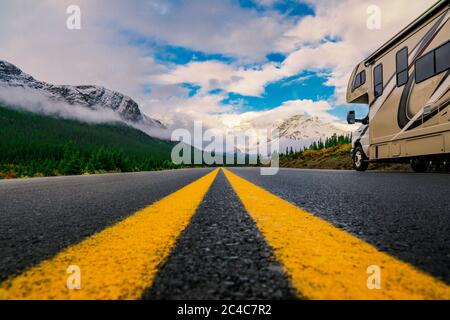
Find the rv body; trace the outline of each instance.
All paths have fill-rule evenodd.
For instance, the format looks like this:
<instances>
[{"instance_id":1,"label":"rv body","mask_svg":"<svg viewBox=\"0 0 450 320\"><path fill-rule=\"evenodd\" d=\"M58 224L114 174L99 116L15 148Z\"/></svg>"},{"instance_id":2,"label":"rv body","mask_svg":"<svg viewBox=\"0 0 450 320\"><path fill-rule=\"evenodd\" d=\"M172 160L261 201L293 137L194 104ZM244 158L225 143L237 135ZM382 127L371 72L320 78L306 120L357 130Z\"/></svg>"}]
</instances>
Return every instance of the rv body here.
<instances>
[{"instance_id":1,"label":"rv body","mask_svg":"<svg viewBox=\"0 0 450 320\"><path fill-rule=\"evenodd\" d=\"M353 134L352 153L355 168L360 171L366 170L369 162L411 162L414 171L425 171L430 161L440 161L448 163L450 159L450 94L449 89L450 75L450 7L449 0L444 0L437 3L374 53L355 67L349 82L347 92L347 102L369 104L369 113L365 119L356 120L354 111L350 111L347 118L349 123L361 122L362 126Z\"/></svg>"}]
</instances>

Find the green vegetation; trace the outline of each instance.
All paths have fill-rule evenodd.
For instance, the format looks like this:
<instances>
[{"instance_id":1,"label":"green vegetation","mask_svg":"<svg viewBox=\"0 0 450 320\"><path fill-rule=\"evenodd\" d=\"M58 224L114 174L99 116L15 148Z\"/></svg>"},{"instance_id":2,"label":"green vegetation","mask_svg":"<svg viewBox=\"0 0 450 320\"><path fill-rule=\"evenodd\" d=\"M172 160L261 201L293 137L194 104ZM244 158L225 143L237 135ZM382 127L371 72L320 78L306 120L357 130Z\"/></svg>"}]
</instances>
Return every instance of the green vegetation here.
<instances>
[{"instance_id":1,"label":"green vegetation","mask_svg":"<svg viewBox=\"0 0 450 320\"><path fill-rule=\"evenodd\" d=\"M323 141L321 140L312 143L309 147L304 147L304 149L300 151L295 151L291 148L286 150L286 153L280 155L280 165L283 167L310 168L323 169L349 169L353 168L350 152L351 148L351 135L335 135Z\"/></svg>"},{"instance_id":2,"label":"green vegetation","mask_svg":"<svg viewBox=\"0 0 450 320\"><path fill-rule=\"evenodd\" d=\"M319 148L321 149L310 147L300 152L296 152L280 155L280 166L283 167L302 168L319 169L352 169L353 167L352 161L350 153L351 147L351 143L346 143L344 144L338 144L334 146Z\"/></svg>"},{"instance_id":3,"label":"green vegetation","mask_svg":"<svg viewBox=\"0 0 450 320\"><path fill-rule=\"evenodd\" d=\"M280 155L281 159L286 160L290 160L299 158L303 156L306 151L318 151L347 144L350 144L352 139L351 135L335 135L329 138L324 141L321 140L313 142L309 147L305 147L300 151L294 151L292 147L290 149L286 147L286 152Z\"/></svg>"},{"instance_id":4,"label":"green vegetation","mask_svg":"<svg viewBox=\"0 0 450 320\"><path fill-rule=\"evenodd\" d=\"M174 143L152 138L140 131L129 127L123 124L91 124L83 123L73 120L59 119L12 109L0 106L0 178L8 178L83 174L113 172L124 172L143 171L175 168L169 158Z\"/></svg>"}]
</instances>

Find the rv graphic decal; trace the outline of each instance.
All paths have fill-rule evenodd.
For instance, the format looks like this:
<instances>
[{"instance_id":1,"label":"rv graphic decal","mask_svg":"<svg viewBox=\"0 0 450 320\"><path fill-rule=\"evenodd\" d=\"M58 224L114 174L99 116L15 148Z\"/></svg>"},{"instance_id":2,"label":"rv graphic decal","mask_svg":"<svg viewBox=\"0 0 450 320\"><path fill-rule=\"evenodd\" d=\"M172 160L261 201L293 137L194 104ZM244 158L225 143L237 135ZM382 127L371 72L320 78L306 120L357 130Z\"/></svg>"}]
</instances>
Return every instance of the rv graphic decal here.
<instances>
[{"instance_id":1,"label":"rv graphic decal","mask_svg":"<svg viewBox=\"0 0 450 320\"><path fill-rule=\"evenodd\" d=\"M416 81L416 78L414 66L415 61L418 59L427 48L448 20L449 18L449 10L447 13L440 18L428 32L421 41L419 49L412 60L413 62L411 66L412 73L410 76L408 81L403 90L398 110L398 125L400 129L404 129L408 125L407 130L411 130L421 125L435 116L439 111L438 106L422 119L417 119L412 123L409 122L416 116L410 112L410 96ZM442 82L437 86L436 91L441 86L446 83L445 79L448 77L448 71Z\"/></svg>"}]
</instances>

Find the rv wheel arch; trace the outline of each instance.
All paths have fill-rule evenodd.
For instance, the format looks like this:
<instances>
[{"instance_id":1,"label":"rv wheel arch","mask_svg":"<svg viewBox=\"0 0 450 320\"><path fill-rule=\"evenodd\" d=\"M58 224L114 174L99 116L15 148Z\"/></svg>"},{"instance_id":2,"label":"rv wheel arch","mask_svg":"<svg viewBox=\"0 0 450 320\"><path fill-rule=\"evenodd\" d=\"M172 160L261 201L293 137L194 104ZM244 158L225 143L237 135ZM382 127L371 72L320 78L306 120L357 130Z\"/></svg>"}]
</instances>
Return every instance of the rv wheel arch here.
<instances>
[{"instance_id":1,"label":"rv wheel arch","mask_svg":"<svg viewBox=\"0 0 450 320\"><path fill-rule=\"evenodd\" d=\"M417 173L423 173L427 171L430 165L430 161L426 159L418 158L414 158L413 160L412 158L410 162L412 170Z\"/></svg>"}]
</instances>

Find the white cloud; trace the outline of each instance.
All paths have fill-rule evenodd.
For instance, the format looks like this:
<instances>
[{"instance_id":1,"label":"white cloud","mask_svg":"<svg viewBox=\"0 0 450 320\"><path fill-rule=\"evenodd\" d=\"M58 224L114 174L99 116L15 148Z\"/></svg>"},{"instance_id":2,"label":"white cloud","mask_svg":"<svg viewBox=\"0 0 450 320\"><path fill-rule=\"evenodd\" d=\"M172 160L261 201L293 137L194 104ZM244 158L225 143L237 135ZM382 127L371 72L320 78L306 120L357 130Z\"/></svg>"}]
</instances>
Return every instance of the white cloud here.
<instances>
[{"instance_id":1,"label":"white cloud","mask_svg":"<svg viewBox=\"0 0 450 320\"><path fill-rule=\"evenodd\" d=\"M82 30L67 30L66 25L66 8L69 3L84 3L84 1L49 0L43 1L16 0L14 1L2 1L0 13L0 50L1 54L0 58L15 64L26 72L41 80L57 84L86 85L94 84L104 86L131 96L137 95L141 90L141 85L145 83L147 76L155 72L161 72L163 67L156 64L151 57L147 49L129 45L122 37L96 19L86 7L80 4L82 8Z\"/></svg>"},{"instance_id":2,"label":"white cloud","mask_svg":"<svg viewBox=\"0 0 450 320\"><path fill-rule=\"evenodd\" d=\"M53 100L39 92L19 87L0 87L0 101L11 108L45 115L57 118L74 120L87 123L99 124L102 123L123 123L131 127L133 127L146 133L150 136L159 138L165 140L170 140L170 131L166 129L148 125L142 122L132 122L124 120L118 113L110 109L91 109L78 105L72 105L62 102Z\"/></svg>"},{"instance_id":3,"label":"white cloud","mask_svg":"<svg viewBox=\"0 0 450 320\"><path fill-rule=\"evenodd\" d=\"M256 0L255 2L258 4L262 6L269 7L273 6L273 5L279 1L280 0Z\"/></svg>"},{"instance_id":4,"label":"white cloud","mask_svg":"<svg viewBox=\"0 0 450 320\"><path fill-rule=\"evenodd\" d=\"M329 102L321 100L317 101L307 100L289 100L291 101L286 101L280 106L269 110L246 112L238 115L236 114L227 114L219 115L218 117L225 127L232 128L238 126L245 126L245 123L251 122L259 128L270 128L273 123L277 123L283 120L285 120L293 116L303 114L312 117L317 117L328 122L337 122L339 119L328 112L333 109Z\"/></svg>"},{"instance_id":5,"label":"white cloud","mask_svg":"<svg viewBox=\"0 0 450 320\"><path fill-rule=\"evenodd\" d=\"M120 0L103 0L91 1L83 0L83 6L87 6L99 19L112 22L115 28L129 31L146 38L155 38L173 45L185 47L209 53L220 53L249 61L262 61L268 52L272 52L274 44L285 31L292 27L291 21L286 20L282 15L272 11L267 13L250 10L240 7L238 1L230 0L189 0L173 1L153 0L149 1L133 0L124 1Z\"/></svg>"},{"instance_id":6,"label":"white cloud","mask_svg":"<svg viewBox=\"0 0 450 320\"><path fill-rule=\"evenodd\" d=\"M171 85L179 83L189 82L197 84L201 86L204 92L218 88L247 96L261 96L265 91L265 87L267 84L300 74L304 71L318 71L330 69L334 76L328 83L330 85L346 88L347 74L348 69L354 67L355 57L358 57L358 52L352 51L343 43L327 42L319 46L313 47L307 47L297 50L290 54L282 64L268 63L259 68L250 68L227 64L215 61L197 62L193 62L176 68L163 74L154 76L153 81ZM342 63L349 60L353 61L349 63Z\"/></svg>"},{"instance_id":7,"label":"white cloud","mask_svg":"<svg viewBox=\"0 0 450 320\"><path fill-rule=\"evenodd\" d=\"M315 16L298 20L287 19L273 10L261 12L241 8L231 0L190 1L86 0L2 0L0 6L0 59L8 60L39 79L58 84L98 84L134 97L149 115L173 124L185 123L195 119L202 119L211 126L224 126L224 122L247 118L251 113L240 114L234 107L221 105L225 93L217 95L207 94L212 89L221 88L226 91L252 96L262 96L267 84L308 71L327 71L328 85L336 87L337 102L343 102L349 74L356 63L392 36L432 4L434 0L413 1L401 0L335 0L305 1L315 8ZM210 53L220 53L234 57L236 61L230 64L216 61L192 62L184 66L164 65L154 61L152 49L129 40L131 35L146 39L156 39L164 43ZM328 113L334 107L328 101L289 101L274 110L260 112L257 116L272 117L293 112L306 112L331 121L337 120ZM65 27L66 9L69 4L78 4L82 10L82 31L70 31ZM366 7L373 4L379 5L382 10L382 30L374 31L366 29ZM268 52L284 52L288 57L280 64L263 62ZM202 88L193 98L177 85L185 82L198 83ZM259 0L259 4L270 7L276 0ZM151 85L151 93L146 92L142 87ZM331 37L338 42L323 41Z\"/></svg>"},{"instance_id":8,"label":"white cloud","mask_svg":"<svg viewBox=\"0 0 450 320\"><path fill-rule=\"evenodd\" d=\"M65 119L69 119L92 123L106 123L123 122L119 115L113 111L108 109L94 110L87 108L83 106L71 105L65 103L53 101L39 93L21 88L6 88L0 87L0 101L11 107L27 111Z\"/></svg>"},{"instance_id":9,"label":"white cloud","mask_svg":"<svg viewBox=\"0 0 450 320\"><path fill-rule=\"evenodd\" d=\"M224 96L218 95L202 95L201 94L188 98L177 98L166 100L157 100L146 103L144 109L149 113L159 114L164 122L168 125L170 129L185 128L190 128L195 121L203 121L205 128L224 131L238 129L244 129L249 126L250 122L258 128L269 128L274 124L296 115L303 115L319 118L336 126L345 130L351 128L344 124L335 116L329 113L333 108L330 102L322 100L317 101L309 100L294 100L286 101L281 105L273 109L238 113L233 106L221 104Z\"/></svg>"},{"instance_id":10,"label":"white cloud","mask_svg":"<svg viewBox=\"0 0 450 320\"><path fill-rule=\"evenodd\" d=\"M404 0L377 0L365 1L355 0L337 1L333 0L315 1L307 0L315 9L317 14L313 17L307 17L299 22L297 26L286 33L281 39L279 44L285 51L301 47L290 55L289 59L293 65L297 64L309 67L314 66L318 67L326 65L331 68L331 76L328 84L336 87L336 95L339 102L344 102L345 93L349 75L356 64L393 36L434 3L435 0L412 1ZM369 30L366 25L368 17L367 8L372 5L380 6L381 12L381 30ZM333 46L328 43L319 43L327 37L339 41L337 45ZM313 50L304 50L303 47L317 47Z\"/></svg>"},{"instance_id":11,"label":"white cloud","mask_svg":"<svg viewBox=\"0 0 450 320\"><path fill-rule=\"evenodd\" d=\"M314 17L308 16L300 20L297 25L285 32L275 43L274 47L288 54L287 59L279 65L272 63L267 63L256 69L218 62L194 62L185 66L181 66L162 75L156 75L157 80L166 83L173 84L183 82L192 82L201 85L205 91L219 87L228 91L250 96L259 96L263 93L267 84L296 75L306 70L310 71L329 70L329 79L326 84L336 87L336 97L339 102L344 102L345 93L349 76L356 63L393 36L434 2L434 0L426 0L419 2L400 0L393 2L389 0L367 1L348 0L344 1L308 1L317 9ZM365 26L368 16L366 11L368 6L374 4L380 6L382 14L382 30L370 30ZM324 41L324 39L335 39L335 41Z\"/></svg>"},{"instance_id":12,"label":"white cloud","mask_svg":"<svg viewBox=\"0 0 450 320\"><path fill-rule=\"evenodd\" d=\"M226 96L220 95L197 94L197 95L191 97L185 96L171 96L170 98L146 100L141 106L141 109L148 114L158 115L158 118L171 128L181 128L191 126L194 121L203 121L208 128L212 128L216 126L220 127L221 124L217 117L218 114L229 113L233 112L233 106L224 106L220 103Z\"/></svg>"}]
</instances>

